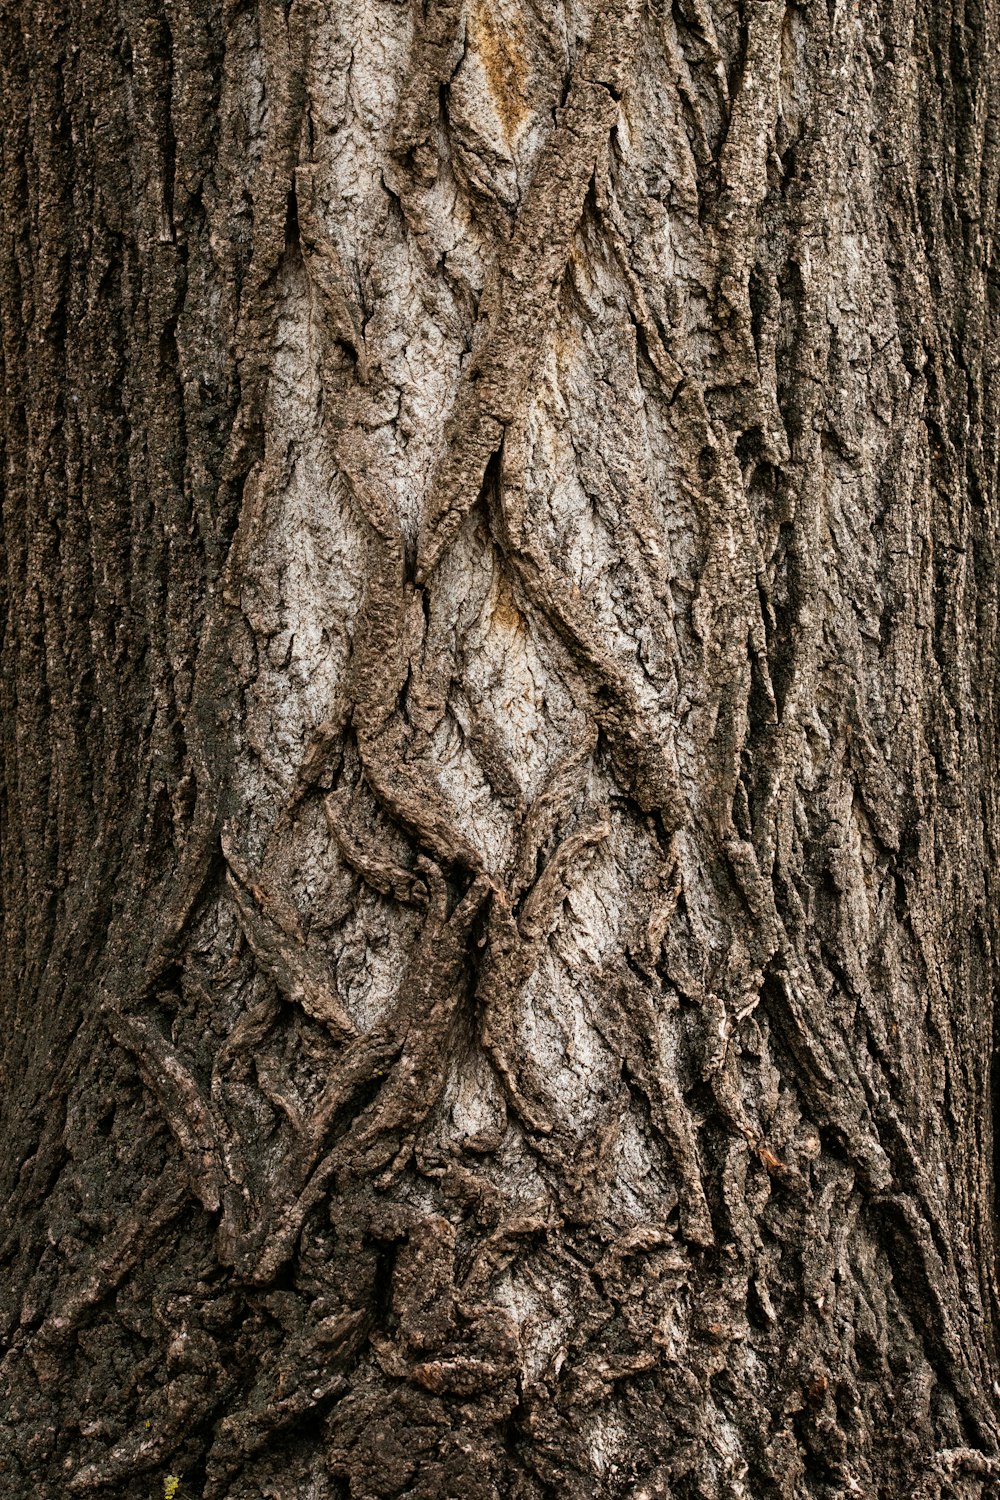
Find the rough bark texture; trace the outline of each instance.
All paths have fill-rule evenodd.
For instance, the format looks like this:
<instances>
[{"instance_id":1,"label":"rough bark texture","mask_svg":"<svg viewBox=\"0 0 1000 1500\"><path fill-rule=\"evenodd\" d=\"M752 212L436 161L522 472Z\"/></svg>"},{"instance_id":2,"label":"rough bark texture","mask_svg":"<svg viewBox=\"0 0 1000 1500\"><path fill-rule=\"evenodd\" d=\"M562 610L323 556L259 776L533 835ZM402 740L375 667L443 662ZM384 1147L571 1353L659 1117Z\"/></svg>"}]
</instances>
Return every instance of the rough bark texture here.
<instances>
[{"instance_id":1,"label":"rough bark texture","mask_svg":"<svg viewBox=\"0 0 1000 1500\"><path fill-rule=\"evenodd\" d=\"M3 1054L0 1495L160 1497L171 1473L191 1500L570 1500L993 1496L1000 1488L991 1062L997 958L997 364L998 16L994 0L570 0L246 0L6 0L0 7L3 552Z\"/></svg>"}]
</instances>

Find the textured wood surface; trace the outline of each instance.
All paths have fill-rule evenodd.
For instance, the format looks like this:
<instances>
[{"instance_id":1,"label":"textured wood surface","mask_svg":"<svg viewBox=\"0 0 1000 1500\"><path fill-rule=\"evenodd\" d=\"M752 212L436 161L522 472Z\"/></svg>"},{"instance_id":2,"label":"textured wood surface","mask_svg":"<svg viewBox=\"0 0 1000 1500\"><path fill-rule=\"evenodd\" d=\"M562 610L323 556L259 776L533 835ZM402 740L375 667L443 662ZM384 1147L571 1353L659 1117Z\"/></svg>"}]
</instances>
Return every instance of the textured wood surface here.
<instances>
[{"instance_id":1,"label":"textured wood surface","mask_svg":"<svg viewBox=\"0 0 1000 1500\"><path fill-rule=\"evenodd\" d=\"M609 0L600 4L459 0L3 0L0 4L0 440L3 478L0 1496L158 1498L172 1474L189 1500L987 1500L1000 1491L993 1125L997 910L997 226L1000 30L995 0Z\"/></svg>"}]
</instances>

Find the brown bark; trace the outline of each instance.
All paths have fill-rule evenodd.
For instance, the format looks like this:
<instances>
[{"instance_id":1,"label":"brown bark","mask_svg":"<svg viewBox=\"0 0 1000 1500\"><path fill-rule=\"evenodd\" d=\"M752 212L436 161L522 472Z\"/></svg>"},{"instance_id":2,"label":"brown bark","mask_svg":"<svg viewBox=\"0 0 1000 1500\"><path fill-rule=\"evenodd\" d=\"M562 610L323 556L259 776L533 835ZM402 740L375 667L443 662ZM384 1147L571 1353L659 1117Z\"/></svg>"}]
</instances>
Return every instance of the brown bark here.
<instances>
[{"instance_id":1,"label":"brown bark","mask_svg":"<svg viewBox=\"0 0 1000 1500\"><path fill-rule=\"evenodd\" d=\"M992 0L674 0L580 6L332 0L5 0L0 4L3 692L0 1495L158 1497L175 1474L179 1500L866 1497L986 1500L1000 1485L992 1058L996 954L997 350L998 18Z\"/></svg>"}]
</instances>

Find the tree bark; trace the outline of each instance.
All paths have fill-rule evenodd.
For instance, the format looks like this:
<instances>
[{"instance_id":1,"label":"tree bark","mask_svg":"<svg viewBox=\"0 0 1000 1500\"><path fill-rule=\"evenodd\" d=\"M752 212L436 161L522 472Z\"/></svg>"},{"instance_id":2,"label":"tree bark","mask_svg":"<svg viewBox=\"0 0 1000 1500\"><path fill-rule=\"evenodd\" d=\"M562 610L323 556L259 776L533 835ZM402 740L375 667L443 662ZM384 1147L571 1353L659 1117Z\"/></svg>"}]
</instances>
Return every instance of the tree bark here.
<instances>
[{"instance_id":1,"label":"tree bark","mask_svg":"<svg viewBox=\"0 0 1000 1500\"><path fill-rule=\"evenodd\" d=\"M1000 22L994 0L606 0L586 6L459 0L4 0L0 4L3 692L0 1492L5 1496L163 1496L207 1500L608 1500L992 1496L1000 1485L992 1058L997 961L997 226Z\"/></svg>"}]
</instances>

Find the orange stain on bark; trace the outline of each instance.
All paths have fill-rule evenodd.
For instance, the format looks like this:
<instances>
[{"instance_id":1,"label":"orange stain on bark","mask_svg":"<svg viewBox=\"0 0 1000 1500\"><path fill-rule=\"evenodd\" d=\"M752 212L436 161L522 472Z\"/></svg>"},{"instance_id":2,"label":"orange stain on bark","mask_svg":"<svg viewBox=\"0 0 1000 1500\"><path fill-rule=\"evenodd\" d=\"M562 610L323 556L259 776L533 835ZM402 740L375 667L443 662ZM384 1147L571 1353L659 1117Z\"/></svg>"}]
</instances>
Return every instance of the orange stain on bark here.
<instances>
[{"instance_id":1,"label":"orange stain on bark","mask_svg":"<svg viewBox=\"0 0 1000 1500\"><path fill-rule=\"evenodd\" d=\"M497 8L494 0L479 0L472 8L469 20L469 44L480 60L500 120L508 137L514 133L527 113L527 94L528 66L518 17L512 25Z\"/></svg>"}]
</instances>

